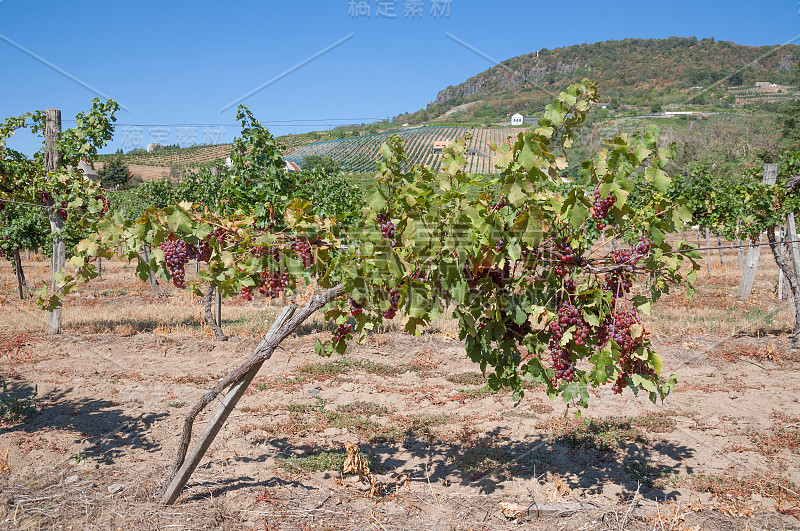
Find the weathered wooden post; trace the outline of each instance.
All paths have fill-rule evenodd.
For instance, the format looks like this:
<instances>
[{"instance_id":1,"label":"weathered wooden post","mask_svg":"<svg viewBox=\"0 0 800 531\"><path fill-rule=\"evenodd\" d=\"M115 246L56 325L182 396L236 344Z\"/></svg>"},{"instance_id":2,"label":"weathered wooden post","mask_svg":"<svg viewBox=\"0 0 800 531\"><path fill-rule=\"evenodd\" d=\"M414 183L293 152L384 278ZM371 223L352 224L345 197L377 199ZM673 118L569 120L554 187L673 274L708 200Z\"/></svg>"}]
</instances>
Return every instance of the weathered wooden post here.
<instances>
[{"instance_id":1,"label":"weathered wooden post","mask_svg":"<svg viewBox=\"0 0 800 531\"><path fill-rule=\"evenodd\" d=\"M790 253L795 273L800 278L800 247L798 247L798 240L796 224L794 213L789 213L787 216L787 238L789 241Z\"/></svg>"},{"instance_id":2,"label":"weathered wooden post","mask_svg":"<svg viewBox=\"0 0 800 531\"><path fill-rule=\"evenodd\" d=\"M153 272L150 269L149 274L149 281L151 288L152 296L157 298L158 294L158 284ZM149 254L149 250L147 246L143 246L143 250L144 260L149 263L150 259Z\"/></svg>"},{"instance_id":3,"label":"weathered wooden post","mask_svg":"<svg viewBox=\"0 0 800 531\"><path fill-rule=\"evenodd\" d=\"M751 295L759 260L761 248L759 244L761 243L761 235L754 244L751 242L748 249L742 276L738 290L738 297L741 299L747 299ZM765 164L763 180L765 184L775 184L777 180L777 174L778 164Z\"/></svg>"},{"instance_id":4,"label":"weathered wooden post","mask_svg":"<svg viewBox=\"0 0 800 531\"><path fill-rule=\"evenodd\" d=\"M785 295L784 290L784 275L783 270L779 268L778 288L777 292L777 296L779 300L783 300ZM785 242L784 230L782 226L776 229L776 237L778 241L782 254L785 248L784 246Z\"/></svg>"},{"instance_id":5,"label":"weathered wooden post","mask_svg":"<svg viewBox=\"0 0 800 531\"><path fill-rule=\"evenodd\" d=\"M66 266L66 244L62 237L62 233L64 229L64 221L59 211L56 207L52 196L48 202L48 216L53 237L53 255L52 259L53 275L52 288L55 293L61 288L56 276L58 272ZM45 152L44 156L45 170L48 173L57 171L61 164L61 154L58 148L61 130L61 112L57 109L46 109L45 136ZM62 333L62 305L60 301L57 307L50 311L49 320L49 334L53 335Z\"/></svg>"}]
</instances>

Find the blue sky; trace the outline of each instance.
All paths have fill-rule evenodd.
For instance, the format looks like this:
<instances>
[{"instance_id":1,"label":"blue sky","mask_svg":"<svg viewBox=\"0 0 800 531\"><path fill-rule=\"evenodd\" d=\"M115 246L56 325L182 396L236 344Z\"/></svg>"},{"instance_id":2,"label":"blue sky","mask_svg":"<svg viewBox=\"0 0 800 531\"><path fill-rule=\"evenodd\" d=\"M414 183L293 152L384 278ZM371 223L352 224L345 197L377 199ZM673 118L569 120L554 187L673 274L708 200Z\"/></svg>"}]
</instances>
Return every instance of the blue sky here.
<instances>
[{"instance_id":1,"label":"blue sky","mask_svg":"<svg viewBox=\"0 0 800 531\"><path fill-rule=\"evenodd\" d=\"M323 2L240 1L234 2L140 0L135 2L0 0L0 118L36 109L61 108L65 128L77 112L88 109L90 100L99 92L117 100L129 110L119 112L116 137L104 152L143 146L152 140L178 144L231 141L238 131L234 118L235 107L219 110L288 71L292 71L241 101L276 135L322 129L338 124L368 122L424 107L444 87L459 83L493 65L487 56L500 61L535 50L622 38L710 37L753 46L800 42L800 2L794 1L747 2L563 2L504 1L495 3L466 0L327 0ZM11 140L10 145L29 154L39 147L38 140L23 134ZM447 36L446 32L469 45L472 50Z\"/></svg>"}]
</instances>

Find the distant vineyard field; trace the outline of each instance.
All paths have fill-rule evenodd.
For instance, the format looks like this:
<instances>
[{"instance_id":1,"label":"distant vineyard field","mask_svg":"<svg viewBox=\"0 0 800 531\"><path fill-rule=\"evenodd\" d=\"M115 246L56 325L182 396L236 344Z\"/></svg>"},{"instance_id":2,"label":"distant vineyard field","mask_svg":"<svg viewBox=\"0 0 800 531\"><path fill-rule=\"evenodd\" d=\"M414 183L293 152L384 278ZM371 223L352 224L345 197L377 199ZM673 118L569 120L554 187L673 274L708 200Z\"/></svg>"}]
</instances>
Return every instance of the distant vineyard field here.
<instances>
[{"instance_id":1,"label":"distant vineyard field","mask_svg":"<svg viewBox=\"0 0 800 531\"><path fill-rule=\"evenodd\" d=\"M230 154L233 144L219 144L215 145L204 145L175 149L168 149L151 152L137 152L124 154L126 164L134 165L166 167L175 166L199 166L226 159ZM275 138L282 147L282 153L287 154L314 140L306 135L287 135Z\"/></svg>"},{"instance_id":2,"label":"distant vineyard field","mask_svg":"<svg viewBox=\"0 0 800 531\"><path fill-rule=\"evenodd\" d=\"M379 146L394 133L404 138L404 145L408 158L407 166L415 164L425 164L436 170L440 169L441 153L434 153L434 143L451 142L463 136L468 132L473 133L468 145L467 165L465 171L472 173L496 173L489 145L492 141L500 145L506 142L509 136L514 137L525 128L416 127L403 130L323 142L317 142L302 146L285 156L287 160L299 163L306 157L314 155L330 157L338 161L344 171L358 173L374 171L379 157Z\"/></svg>"},{"instance_id":3,"label":"distant vineyard field","mask_svg":"<svg viewBox=\"0 0 800 531\"><path fill-rule=\"evenodd\" d=\"M433 127L426 126L398 130L349 138L314 142L310 135L289 135L276 138L282 146L282 151L286 159L298 163L311 154L331 157L339 161L344 171L356 173L375 171L380 145L393 134L399 134L405 141L405 147L409 158L408 165L423 163L436 169L440 169L441 153L434 153L434 142L451 142L471 131L472 137L469 142L466 171L474 173L493 173L497 171L491 162L490 141L500 145L508 140L509 135L514 137L526 128L501 128ZM126 164L157 167L186 166L200 166L228 158L232 144L195 146L186 148L162 150L146 153L129 153L124 155Z\"/></svg>"}]
</instances>

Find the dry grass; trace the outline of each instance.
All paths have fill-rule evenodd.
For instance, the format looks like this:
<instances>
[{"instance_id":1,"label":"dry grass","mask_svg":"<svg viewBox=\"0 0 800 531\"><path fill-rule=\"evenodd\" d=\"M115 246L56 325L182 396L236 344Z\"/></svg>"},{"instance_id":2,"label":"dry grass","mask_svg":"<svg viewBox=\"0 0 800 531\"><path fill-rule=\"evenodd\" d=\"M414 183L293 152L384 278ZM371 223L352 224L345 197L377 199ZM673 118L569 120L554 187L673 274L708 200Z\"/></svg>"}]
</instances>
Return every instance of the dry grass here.
<instances>
[{"instance_id":1,"label":"dry grass","mask_svg":"<svg viewBox=\"0 0 800 531\"><path fill-rule=\"evenodd\" d=\"M652 315L643 319L651 334L666 335L706 334L735 336L740 334L758 336L792 331L794 325L787 302L777 299L778 268L768 247L762 247L758 270L751 298L745 301L738 300L736 295L741 274L738 264L738 257L735 249L724 249L723 254L724 265L720 261L720 256L716 250L711 252L710 269L706 265L704 250L695 285L696 293L691 299L687 299L684 288L678 288L661 298L654 307ZM685 237L692 243L696 243L696 233L683 233L672 238ZM723 240L721 245L726 246L733 244ZM716 239L712 238L712 246L716 246ZM700 243L705 247L705 239Z\"/></svg>"},{"instance_id":2,"label":"dry grass","mask_svg":"<svg viewBox=\"0 0 800 531\"><path fill-rule=\"evenodd\" d=\"M685 484L698 492L707 492L715 496L718 501L725 501L736 500L749 501L754 494L795 503L800 502L800 487L784 477L766 474L750 474L737 477L729 474L698 474L677 480L676 484Z\"/></svg>"},{"instance_id":3,"label":"dry grass","mask_svg":"<svg viewBox=\"0 0 800 531\"><path fill-rule=\"evenodd\" d=\"M630 443L645 445L649 444L647 437L636 427L632 423L630 419L615 417L600 419L582 417L577 419L561 417L554 417L537 425L537 428L546 431L551 439L560 444L580 449L587 449L591 448L603 451L613 451Z\"/></svg>"}]
</instances>

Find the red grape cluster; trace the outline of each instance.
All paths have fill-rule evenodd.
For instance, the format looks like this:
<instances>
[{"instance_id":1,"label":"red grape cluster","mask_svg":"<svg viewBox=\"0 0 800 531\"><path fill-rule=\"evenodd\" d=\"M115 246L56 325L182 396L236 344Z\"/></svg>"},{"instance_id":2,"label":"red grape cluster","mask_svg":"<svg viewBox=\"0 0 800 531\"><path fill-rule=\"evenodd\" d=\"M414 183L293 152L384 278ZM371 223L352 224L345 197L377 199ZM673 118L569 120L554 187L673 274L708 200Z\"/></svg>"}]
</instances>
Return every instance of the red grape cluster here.
<instances>
[{"instance_id":1,"label":"red grape cluster","mask_svg":"<svg viewBox=\"0 0 800 531\"><path fill-rule=\"evenodd\" d=\"M618 249L614 251L613 256L614 262L617 264L629 264L634 265L642 258L647 256L650 252L652 245L652 241L640 235L638 243L631 249Z\"/></svg>"},{"instance_id":2,"label":"red grape cluster","mask_svg":"<svg viewBox=\"0 0 800 531\"><path fill-rule=\"evenodd\" d=\"M241 294L242 298L248 301L252 301L253 299L253 288L249 286L244 286L241 290Z\"/></svg>"},{"instance_id":3,"label":"red grape cluster","mask_svg":"<svg viewBox=\"0 0 800 531\"><path fill-rule=\"evenodd\" d=\"M611 293L613 298L622 297L624 294L629 292L632 287L632 275L625 271L618 271L620 270L606 273L602 287L602 289Z\"/></svg>"},{"instance_id":4,"label":"red grape cluster","mask_svg":"<svg viewBox=\"0 0 800 531\"><path fill-rule=\"evenodd\" d=\"M500 252L504 251L505 246L503 240L498 238L494 246L495 251Z\"/></svg>"},{"instance_id":5,"label":"red grape cluster","mask_svg":"<svg viewBox=\"0 0 800 531\"><path fill-rule=\"evenodd\" d=\"M574 294L576 290L576 284L573 277L570 277L565 280L564 279L563 286L565 291L570 294Z\"/></svg>"},{"instance_id":6,"label":"red grape cluster","mask_svg":"<svg viewBox=\"0 0 800 531\"><path fill-rule=\"evenodd\" d=\"M275 272L270 273L266 272L261 274L261 282L259 287L259 291L264 297L277 298L284 291L289 282L290 277L288 272Z\"/></svg>"},{"instance_id":7,"label":"red grape cluster","mask_svg":"<svg viewBox=\"0 0 800 531\"><path fill-rule=\"evenodd\" d=\"M221 227L217 227L212 231L211 236L215 238L220 246L223 246L225 243L227 235L227 231Z\"/></svg>"},{"instance_id":8,"label":"red grape cluster","mask_svg":"<svg viewBox=\"0 0 800 531\"><path fill-rule=\"evenodd\" d=\"M67 210L67 202L62 201L61 206L62 207L58 209L58 213L62 220L62 221L66 222L68 215L66 208Z\"/></svg>"},{"instance_id":9,"label":"red grape cluster","mask_svg":"<svg viewBox=\"0 0 800 531\"><path fill-rule=\"evenodd\" d=\"M197 258L197 250L194 246L189 244L182 240L170 241L168 240L161 243L158 247L164 252L166 261L174 285L181 289L185 288L185 265L192 259Z\"/></svg>"},{"instance_id":10,"label":"red grape cluster","mask_svg":"<svg viewBox=\"0 0 800 531\"><path fill-rule=\"evenodd\" d=\"M633 265L638 261L638 257L632 251L628 249L618 249L613 252L613 259L616 264L629 264Z\"/></svg>"},{"instance_id":11,"label":"red grape cluster","mask_svg":"<svg viewBox=\"0 0 800 531\"><path fill-rule=\"evenodd\" d=\"M377 219L381 232L381 233L384 238L394 242L396 237L396 228L392 221L388 218L390 217L386 214L381 213L377 214Z\"/></svg>"},{"instance_id":12,"label":"red grape cluster","mask_svg":"<svg viewBox=\"0 0 800 531\"><path fill-rule=\"evenodd\" d=\"M642 325L636 310L617 309L610 315L601 331L600 338L601 346L611 339L620 347L620 362L622 373L611 388L617 394L621 393L626 384L626 378L632 374L638 374L651 377L656 375L654 371L645 361L637 358L633 355L637 348L643 344L642 336L633 337L629 329L634 325Z\"/></svg>"},{"instance_id":13,"label":"red grape cluster","mask_svg":"<svg viewBox=\"0 0 800 531\"><path fill-rule=\"evenodd\" d=\"M386 310L382 312L383 317L387 319L393 319L395 316L399 308L399 293L397 289L389 289L389 295L390 307Z\"/></svg>"},{"instance_id":14,"label":"red grape cluster","mask_svg":"<svg viewBox=\"0 0 800 531\"><path fill-rule=\"evenodd\" d=\"M351 324L340 324L337 328L332 335L332 342L337 343L345 339L351 333L353 328Z\"/></svg>"},{"instance_id":15,"label":"red grape cluster","mask_svg":"<svg viewBox=\"0 0 800 531\"><path fill-rule=\"evenodd\" d=\"M574 250L569 243L565 240L561 240L556 246L561 255L560 258L561 262L566 263L577 263L576 254Z\"/></svg>"},{"instance_id":16,"label":"red grape cluster","mask_svg":"<svg viewBox=\"0 0 800 531\"><path fill-rule=\"evenodd\" d=\"M491 207L490 210L494 212L495 212L508 205L508 203L505 195L504 194L499 197L499 198L496 204Z\"/></svg>"},{"instance_id":17,"label":"red grape cluster","mask_svg":"<svg viewBox=\"0 0 800 531\"><path fill-rule=\"evenodd\" d=\"M208 263L211 257L212 249L209 244L207 240L201 240L196 247L196 256L197 260L202 261Z\"/></svg>"},{"instance_id":18,"label":"red grape cluster","mask_svg":"<svg viewBox=\"0 0 800 531\"><path fill-rule=\"evenodd\" d=\"M39 193L39 197L41 204L46 205L48 205L52 199L52 197L50 193L45 191Z\"/></svg>"},{"instance_id":19,"label":"red grape cluster","mask_svg":"<svg viewBox=\"0 0 800 531\"><path fill-rule=\"evenodd\" d=\"M363 310L363 303L359 303L354 300L355 299L350 298L349 301L350 308L350 312L352 316L357 316L361 314Z\"/></svg>"},{"instance_id":20,"label":"red grape cluster","mask_svg":"<svg viewBox=\"0 0 800 531\"><path fill-rule=\"evenodd\" d=\"M633 249L618 249L613 252L612 257L616 265L635 265L642 258L646 257L650 252L652 245L652 241L642 236ZM603 289L612 293L615 298L620 297L629 292L632 287L632 277L631 273L620 270L606 273L604 280Z\"/></svg>"},{"instance_id":21,"label":"red grape cluster","mask_svg":"<svg viewBox=\"0 0 800 531\"><path fill-rule=\"evenodd\" d=\"M304 240L299 241L295 242L295 250L302 261L305 268L310 268L313 264L313 258L309 242Z\"/></svg>"},{"instance_id":22,"label":"red grape cluster","mask_svg":"<svg viewBox=\"0 0 800 531\"><path fill-rule=\"evenodd\" d=\"M101 213L104 213L103 214L108 212L110 207L110 203L108 198L107 196L97 195L99 196L95 196L95 200L100 201L101 201L103 205L102 208Z\"/></svg>"},{"instance_id":23,"label":"red grape cluster","mask_svg":"<svg viewBox=\"0 0 800 531\"><path fill-rule=\"evenodd\" d=\"M582 311L580 307L570 302L562 302L557 309L557 318L549 324L549 328L551 332L549 347L553 362L555 373L551 382L554 386L558 380L571 381L574 376L575 364L570 355L569 351L560 344L566 330L574 326L573 340L577 346L585 345L587 339L592 332L592 327L582 318Z\"/></svg>"},{"instance_id":24,"label":"red grape cluster","mask_svg":"<svg viewBox=\"0 0 800 531\"><path fill-rule=\"evenodd\" d=\"M635 253L641 257L645 257L649 254L652 247L652 240L641 235L638 242L634 248Z\"/></svg>"},{"instance_id":25,"label":"red grape cluster","mask_svg":"<svg viewBox=\"0 0 800 531\"><path fill-rule=\"evenodd\" d=\"M600 189L596 188L594 192L594 200L592 210L592 217L597 223L597 228L602 231L606 226L605 221L609 211L616 201L616 197L612 194L610 194L604 198L601 197Z\"/></svg>"}]
</instances>

